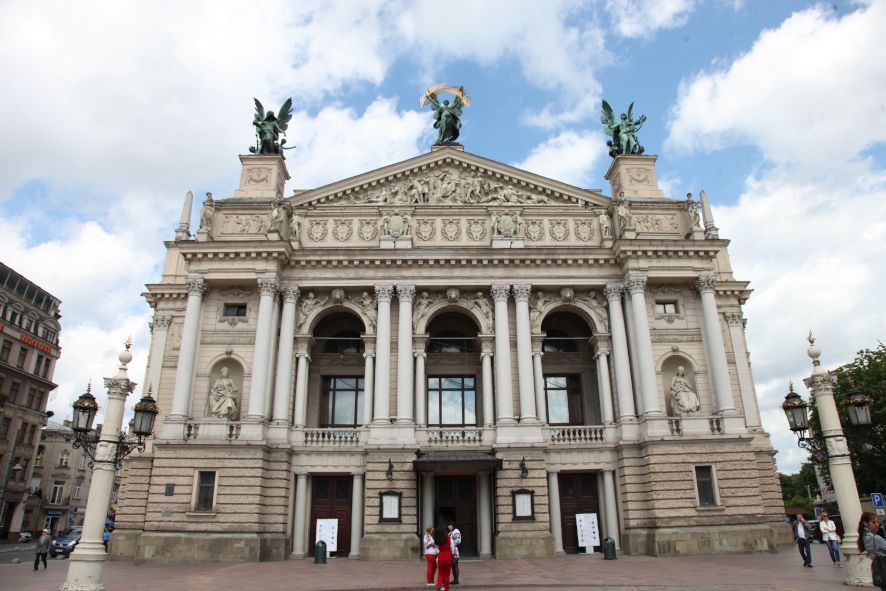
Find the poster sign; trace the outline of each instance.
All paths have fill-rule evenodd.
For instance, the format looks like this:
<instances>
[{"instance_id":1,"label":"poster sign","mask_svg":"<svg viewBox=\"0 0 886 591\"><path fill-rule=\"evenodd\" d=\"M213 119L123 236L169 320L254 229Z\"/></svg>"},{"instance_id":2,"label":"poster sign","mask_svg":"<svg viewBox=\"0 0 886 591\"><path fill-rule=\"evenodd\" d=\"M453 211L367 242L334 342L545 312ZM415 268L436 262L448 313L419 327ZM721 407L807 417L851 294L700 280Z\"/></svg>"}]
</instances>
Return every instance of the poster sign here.
<instances>
[{"instance_id":1,"label":"poster sign","mask_svg":"<svg viewBox=\"0 0 886 591\"><path fill-rule=\"evenodd\" d=\"M316 541L323 541L326 545L328 554L329 553L337 551L337 540L338 519L317 519L316 526Z\"/></svg>"},{"instance_id":2,"label":"poster sign","mask_svg":"<svg viewBox=\"0 0 886 591\"><path fill-rule=\"evenodd\" d=\"M585 548L588 554L593 553L593 546L600 546L600 541L597 516L597 513L586 513L584 514L576 514L576 522L578 538L578 545Z\"/></svg>"}]
</instances>

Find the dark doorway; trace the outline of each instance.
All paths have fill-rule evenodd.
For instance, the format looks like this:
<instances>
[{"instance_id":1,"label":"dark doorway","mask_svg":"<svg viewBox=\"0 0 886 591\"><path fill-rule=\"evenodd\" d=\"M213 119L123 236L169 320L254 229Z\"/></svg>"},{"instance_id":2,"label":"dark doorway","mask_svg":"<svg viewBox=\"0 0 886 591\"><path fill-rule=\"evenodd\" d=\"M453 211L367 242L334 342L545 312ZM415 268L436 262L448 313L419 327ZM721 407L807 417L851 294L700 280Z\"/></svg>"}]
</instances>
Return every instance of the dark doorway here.
<instances>
[{"instance_id":1,"label":"dark doorway","mask_svg":"<svg viewBox=\"0 0 886 591\"><path fill-rule=\"evenodd\" d=\"M316 525L317 519L338 519L337 543L336 556L347 557L350 552L351 528L351 508L352 476L312 476L312 494L310 524L310 541L308 551L310 556L314 556L314 548L316 541Z\"/></svg>"},{"instance_id":2,"label":"dark doorway","mask_svg":"<svg viewBox=\"0 0 886 591\"><path fill-rule=\"evenodd\" d=\"M597 479L597 473L559 473L558 476L561 512L561 520L564 552L574 554L579 552L576 519L576 514L585 513L596 513L600 519Z\"/></svg>"},{"instance_id":3,"label":"dark doorway","mask_svg":"<svg viewBox=\"0 0 886 591\"><path fill-rule=\"evenodd\" d=\"M436 520L435 525L445 525L451 520L462 533L462 542L458 549L461 556L476 556L478 547L476 513L476 492L474 476L437 476L435 480L436 496Z\"/></svg>"}]
</instances>

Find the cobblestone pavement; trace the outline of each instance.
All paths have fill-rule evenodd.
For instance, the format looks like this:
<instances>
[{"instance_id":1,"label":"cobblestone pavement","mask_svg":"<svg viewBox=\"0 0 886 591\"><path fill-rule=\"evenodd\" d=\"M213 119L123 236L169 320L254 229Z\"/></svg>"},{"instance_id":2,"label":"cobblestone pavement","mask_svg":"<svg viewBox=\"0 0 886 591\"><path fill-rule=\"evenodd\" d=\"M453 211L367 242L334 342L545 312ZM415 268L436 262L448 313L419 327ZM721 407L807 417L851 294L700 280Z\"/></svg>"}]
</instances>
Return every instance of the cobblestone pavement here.
<instances>
[{"instance_id":1,"label":"cobblestone pavement","mask_svg":"<svg viewBox=\"0 0 886 591\"><path fill-rule=\"evenodd\" d=\"M832 567L825 546L815 543L813 569L804 568L796 548L786 548L778 553L657 558L645 556L620 556L616 561L603 561L600 555L526 560L463 560L461 564L462 584L451 589L507 589L561 591L584 589L628 591L815 591L841 589L846 570ZM130 562L110 562L106 565L104 581L108 591L245 591L250 589L311 591L392 590L424 590L424 561L367 562L332 558L327 565L314 565L310 560L228 564L202 563L190 565L136 565ZM30 563L0 565L0 589L22 591L57 590L65 578L68 560L51 560L47 571L33 572Z\"/></svg>"}]
</instances>

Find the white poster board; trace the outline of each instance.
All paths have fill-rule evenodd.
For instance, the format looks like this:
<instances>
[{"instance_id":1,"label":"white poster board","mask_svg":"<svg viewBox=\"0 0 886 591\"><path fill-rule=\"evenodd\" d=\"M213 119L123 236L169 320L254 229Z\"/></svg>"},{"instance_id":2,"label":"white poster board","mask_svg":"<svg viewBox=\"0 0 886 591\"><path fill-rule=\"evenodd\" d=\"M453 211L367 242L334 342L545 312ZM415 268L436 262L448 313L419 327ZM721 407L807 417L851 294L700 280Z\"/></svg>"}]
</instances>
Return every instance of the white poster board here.
<instances>
[{"instance_id":1,"label":"white poster board","mask_svg":"<svg viewBox=\"0 0 886 591\"><path fill-rule=\"evenodd\" d=\"M587 554L593 553L593 547L601 545L600 541L597 517L597 513L587 513L583 514L576 514L576 520L578 543L579 547L585 547Z\"/></svg>"},{"instance_id":2,"label":"white poster board","mask_svg":"<svg viewBox=\"0 0 886 591\"><path fill-rule=\"evenodd\" d=\"M337 551L337 540L338 518L334 519L317 519L316 526L316 536L315 538L317 542L322 541L326 544L327 553L329 553Z\"/></svg>"}]
</instances>

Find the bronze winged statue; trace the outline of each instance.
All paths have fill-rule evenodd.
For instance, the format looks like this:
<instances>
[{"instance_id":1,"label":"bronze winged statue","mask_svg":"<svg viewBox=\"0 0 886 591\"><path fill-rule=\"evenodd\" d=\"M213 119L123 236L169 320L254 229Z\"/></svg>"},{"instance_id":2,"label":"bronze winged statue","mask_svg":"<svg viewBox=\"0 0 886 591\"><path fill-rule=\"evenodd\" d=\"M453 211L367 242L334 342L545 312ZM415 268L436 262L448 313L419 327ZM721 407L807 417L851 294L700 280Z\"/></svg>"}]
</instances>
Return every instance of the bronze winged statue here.
<instances>
[{"instance_id":1,"label":"bronze winged statue","mask_svg":"<svg viewBox=\"0 0 886 591\"><path fill-rule=\"evenodd\" d=\"M253 121L253 125L256 129L256 145L249 148L250 153L261 155L274 154L283 155L283 150L295 147L285 147L286 137L280 141L280 135L285 136L292 116L292 101L291 97L285 101L276 115L271 109L266 112L261 102L254 98L256 110Z\"/></svg>"},{"instance_id":2,"label":"bronze winged statue","mask_svg":"<svg viewBox=\"0 0 886 591\"><path fill-rule=\"evenodd\" d=\"M612 138L606 142L609 149L609 155L614 158L619 155L643 155L644 147L640 144L636 134L642 126L646 119L645 115L640 116L637 120L633 119L632 111L634 102L631 103L626 113L622 113L619 120L616 119L613 110L606 100L602 100L603 112L601 122L607 135Z\"/></svg>"},{"instance_id":3,"label":"bronze winged statue","mask_svg":"<svg viewBox=\"0 0 886 591\"><path fill-rule=\"evenodd\" d=\"M434 128L438 130L437 139L434 145L451 144L455 143L459 136L461 124L460 118L466 105L470 105L470 100L464 90L463 86L457 88L448 84L444 83L428 88L420 100L420 108L426 101L431 103L434 119ZM452 93L455 97L451 105L449 99L440 102L437 95L441 92Z\"/></svg>"}]
</instances>

